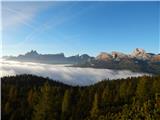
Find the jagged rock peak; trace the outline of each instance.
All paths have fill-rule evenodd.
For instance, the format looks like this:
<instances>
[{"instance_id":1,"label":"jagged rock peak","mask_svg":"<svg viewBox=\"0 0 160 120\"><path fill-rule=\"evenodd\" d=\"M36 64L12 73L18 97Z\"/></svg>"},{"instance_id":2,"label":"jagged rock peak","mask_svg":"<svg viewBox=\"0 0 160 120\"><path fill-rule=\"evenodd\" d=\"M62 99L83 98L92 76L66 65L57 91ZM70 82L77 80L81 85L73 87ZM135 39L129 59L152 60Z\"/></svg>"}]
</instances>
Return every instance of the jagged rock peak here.
<instances>
[{"instance_id":1,"label":"jagged rock peak","mask_svg":"<svg viewBox=\"0 0 160 120\"><path fill-rule=\"evenodd\" d=\"M31 51L26 53L25 55L27 55L28 57L28 55L32 56L39 55L36 50L31 50Z\"/></svg>"},{"instance_id":2,"label":"jagged rock peak","mask_svg":"<svg viewBox=\"0 0 160 120\"><path fill-rule=\"evenodd\" d=\"M138 59L145 59L143 60L148 59L152 56L149 54L147 54L145 50L140 48L136 48L132 53L131 55L132 57L136 57Z\"/></svg>"},{"instance_id":3,"label":"jagged rock peak","mask_svg":"<svg viewBox=\"0 0 160 120\"><path fill-rule=\"evenodd\" d=\"M140 48L136 48L133 52L132 55L134 56L138 56L146 54L146 51L145 50Z\"/></svg>"},{"instance_id":4,"label":"jagged rock peak","mask_svg":"<svg viewBox=\"0 0 160 120\"><path fill-rule=\"evenodd\" d=\"M101 52L96 58L96 59L101 60L108 60L112 59L112 57L109 53L103 52Z\"/></svg>"},{"instance_id":5,"label":"jagged rock peak","mask_svg":"<svg viewBox=\"0 0 160 120\"><path fill-rule=\"evenodd\" d=\"M112 57L115 58L122 58L127 57L127 55L121 52L112 51Z\"/></svg>"}]
</instances>

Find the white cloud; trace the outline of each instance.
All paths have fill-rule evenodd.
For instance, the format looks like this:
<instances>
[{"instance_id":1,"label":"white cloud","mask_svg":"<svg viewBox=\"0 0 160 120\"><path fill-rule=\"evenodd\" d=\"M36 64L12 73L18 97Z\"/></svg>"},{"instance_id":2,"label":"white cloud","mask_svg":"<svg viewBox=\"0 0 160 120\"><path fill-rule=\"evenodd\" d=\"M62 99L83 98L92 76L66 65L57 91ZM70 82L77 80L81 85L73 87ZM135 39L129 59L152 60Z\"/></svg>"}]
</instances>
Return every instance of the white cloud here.
<instances>
[{"instance_id":1,"label":"white cloud","mask_svg":"<svg viewBox=\"0 0 160 120\"><path fill-rule=\"evenodd\" d=\"M110 80L114 79L131 77L132 76L136 77L137 76L141 76L145 74L141 73L134 73L130 71L124 70L118 71L106 69L100 69L86 68L82 68L66 67L63 65L52 65L42 64L36 63L24 62L6 61L4 60L0 63L2 64L2 68L0 69L1 73L1 76L11 75L22 74L32 74L40 76L52 78L52 79L60 81L67 84L74 85L88 85L93 84L99 81L106 79L110 79Z\"/></svg>"}]
</instances>

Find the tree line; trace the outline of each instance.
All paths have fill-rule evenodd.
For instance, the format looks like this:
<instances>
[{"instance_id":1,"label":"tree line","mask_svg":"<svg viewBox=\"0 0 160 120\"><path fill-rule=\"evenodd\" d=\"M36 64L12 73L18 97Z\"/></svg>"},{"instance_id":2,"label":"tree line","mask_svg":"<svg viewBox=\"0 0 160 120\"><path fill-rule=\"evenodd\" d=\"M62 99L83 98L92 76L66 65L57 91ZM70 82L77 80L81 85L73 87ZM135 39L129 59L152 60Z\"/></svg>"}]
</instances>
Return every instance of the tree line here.
<instances>
[{"instance_id":1,"label":"tree line","mask_svg":"<svg viewBox=\"0 0 160 120\"><path fill-rule=\"evenodd\" d=\"M66 85L62 83L46 78L26 74L24 75L10 76L1 78L1 116L2 120L130 120L158 120L160 117L160 76L151 76L133 77L125 79L111 80L104 80L100 82L93 85L87 86L74 86Z\"/></svg>"}]
</instances>

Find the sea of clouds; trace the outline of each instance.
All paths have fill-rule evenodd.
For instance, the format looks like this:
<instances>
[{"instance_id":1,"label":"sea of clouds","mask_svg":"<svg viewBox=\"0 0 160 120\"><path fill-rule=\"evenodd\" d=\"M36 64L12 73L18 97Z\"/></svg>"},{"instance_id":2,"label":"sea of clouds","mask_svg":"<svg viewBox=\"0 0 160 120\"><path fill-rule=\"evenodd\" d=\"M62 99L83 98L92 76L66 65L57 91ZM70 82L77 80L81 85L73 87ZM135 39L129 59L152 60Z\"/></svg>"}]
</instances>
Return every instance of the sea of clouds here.
<instances>
[{"instance_id":1,"label":"sea of clouds","mask_svg":"<svg viewBox=\"0 0 160 120\"><path fill-rule=\"evenodd\" d=\"M24 74L32 74L44 77L48 77L55 80L71 85L79 85L83 86L86 85L90 85L105 79L110 79L110 80L114 79L131 77L135 77L144 75L148 75L144 73L136 73L126 70L119 70L103 69L85 68L71 67L67 67L64 65L56 65L44 64L28 62L9 61L5 60L1 60L1 65L0 70L1 72L0 77L13 75Z\"/></svg>"}]
</instances>

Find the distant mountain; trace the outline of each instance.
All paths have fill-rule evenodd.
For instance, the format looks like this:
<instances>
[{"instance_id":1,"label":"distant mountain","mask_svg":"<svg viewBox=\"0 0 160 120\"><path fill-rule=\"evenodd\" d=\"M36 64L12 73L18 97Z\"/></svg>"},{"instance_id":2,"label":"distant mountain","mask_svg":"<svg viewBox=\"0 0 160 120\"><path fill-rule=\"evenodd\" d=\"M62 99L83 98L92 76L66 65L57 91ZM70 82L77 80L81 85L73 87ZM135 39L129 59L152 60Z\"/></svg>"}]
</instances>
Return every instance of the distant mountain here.
<instances>
[{"instance_id":1,"label":"distant mountain","mask_svg":"<svg viewBox=\"0 0 160 120\"><path fill-rule=\"evenodd\" d=\"M124 69L133 71L138 72L144 72L156 74L160 73L160 54L148 53L144 50L139 48L137 48L130 54L125 54L120 52L114 51L110 53L105 52L101 52L97 57L92 57L86 54L81 55L77 55L73 56L65 57L64 53L54 54L40 54L36 51L32 50L32 51L25 53L27 54L16 56L18 57L8 56L4 57L5 59L10 60L22 61L31 62L35 62L49 64L73 64L73 67L89 67L98 68L117 69Z\"/></svg>"},{"instance_id":2,"label":"distant mountain","mask_svg":"<svg viewBox=\"0 0 160 120\"><path fill-rule=\"evenodd\" d=\"M96 58L98 60L106 61L107 60L114 60L119 59L117 60L124 59L133 59L142 60L144 61L149 60L149 61L156 57L157 60L160 62L160 60L158 59L157 58L159 58L159 55L158 53L157 55L153 53L146 53L146 51L142 49L138 48L137 48L130 54L126 54L119 52L114 51L110 54L105 52L100 53Z\"/></svg>"},{"instance_id":3,"label":"distant mountain","mask_svg":"<svg viewBox=\"0 0 160 120\"><path fill-rule=\"evenodd\" d=\"M96 60L99 60L108 61L112 59L112 55L108 54L110 53L103 52L99 54L96 58Z\"/></svg>"},{"instance_id":4,"label":"distant mountain","mask_svg":"<svg viewBox=\"0 0 160 120\"><path fill-rule=\"evenodd\" d=\"M8 56L2 57L8 60L13 60L27 62L36 62L40 63L53 64L78 64L90 61L90 60L94 58L89 56L90 55L84 54L80 56L78 55L67 57L65 57L64 53L54 54L40 54L36 51L32 50L31 51L26 53L27 54L16 56L18 57L12 56Z\"/></svg>"},{"instance_id":5,"label":"distant mountain","mask_svg":"<svg viewBox=\"0 0 160 120\"><path fill-rule=\"evenodd\" d=\"M136 48L131 55L131 56L137 58L135 59L145 60L149 60L152 56L152 54L150 54L146 53L146 51L142 49L138 48Z\"/></svg>"},{"instance_id":6,"label":"distant mountain","mask_svg":"<svg viewBox=\"0 0 160 120\"><path fill-rule=\"evenodd\" d=\"M125 69L134 71L139 72L145 72L149 73L158 74L160 73L160 56L158 53L157 55L152 53L146 53L146 51L142 49L138 48L137 48L130 54L126 54L119 52L114 51L114 52L111 53L101 52L95 59L88 62L82 64L76 65L74 66L85 67L103 68L114 69Z\"/></svg>"}]
</instances>

